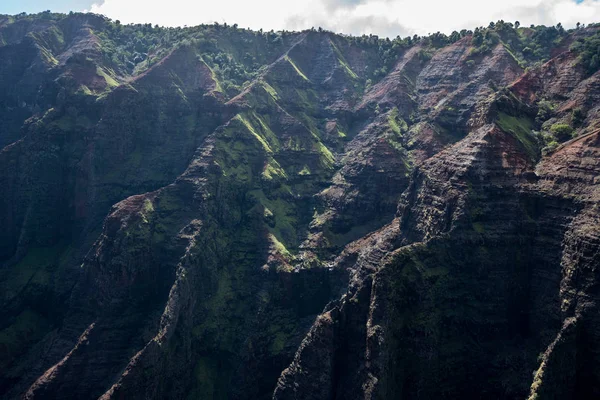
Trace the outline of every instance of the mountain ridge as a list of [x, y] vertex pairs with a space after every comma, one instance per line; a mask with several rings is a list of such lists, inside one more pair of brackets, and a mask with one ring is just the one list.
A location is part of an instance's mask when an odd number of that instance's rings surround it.
[[369, 36], [353, 38], [320, 31], [260, 33], [219, 25], [182, 29], [120, 24], [93, 14], [9, 16], [0, 25], [0, 112], [5, 124], [0, 134], [0, 225], [6, 227], [0, 238], [1, 323], [0, 328], [0, 394], [7, 398], [389, 398], [593, 398], [599, 391], [595, 289], [598, 257], [598, 76], [591, 51], [598, 38], [597, 26], [567, 31], [559, 27], [520, 28], [504, 22], [457, 34], [390, 40]]

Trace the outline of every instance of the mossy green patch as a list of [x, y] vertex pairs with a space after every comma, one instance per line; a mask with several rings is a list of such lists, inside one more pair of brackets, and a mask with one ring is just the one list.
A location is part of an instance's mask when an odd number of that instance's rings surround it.
[[508, 45], [505, 43], [503, 43], [503, 46], [508, 53], [521, 68], [525, 68], [524, 61], [520, 60], [513, 52], [509, 45]]
[[218, 76], [215, 71], [211, 68], [209, 64], [204, 61], [205, 60], [201, 58], [202, 63], [208, 68], [211, 73], [212, 78], [215, 83], [215, 87], [214, 92], [224, 93], [224, 91], [220, 82]]
[[105, 71], [102, 67], [98, 66], [96, 70], [97, 75], [103, 77], [106, 82], [106, 83], [109, 88], [113, 88], [119, 86], [119, 82], [116, 81], [115, 78]]
[[[217, 135], [216, 148], [216, 163], [221, 167], [224, 176], [235, 178], [239, 183], [250, 182], [253, 177], [252, 165], [256, 165], [256, 161], [261, 158], [265, 162], [262, 172], [262, 177], [267, 180], [271, 180], [275, 177], [284, 178], [288, 176], [279, 163], [273, 156], [274, 152], [280, 148], [280, 144], [276, 135], [269, 127], [267, 117], [260, 117], [256, 112], [248, 112], [236, 115], [222, 132]], [[245, 139], [249, 137], [253, 140]]]
[[44, 61], [51, 66], [55, 66], [59, 64], [59, 62], [54, 56], [51, 51], [46, 48], [42, 46], [39, 46], [40, 53]]
[[270, 158], [265, 167], [262, 173], [262, 177], [267, 180], [272, 180], [276, 177], [282, 178], [284, 179], [288, 177], [285, 171], [275, 159]]
[[500, 112], [497, 121], [498, 126], [505, 132], [513, 134], [516, 139], [521, 143], [528, 154], [531, 158], [536, 159], [538, 156], [539, 148], [535, 137], [532, 132], [533, 123], [530, 119], [523, 117], [517, 117]]
[[388, 115], [388, 124], [391, 130], [395, 133], [400, 136], [408, 130], [408, 126], [406, 122], [399, 116], [399, 112], [397, 108], [393, 108]]
[[304, 176], [309, 175], [312, 173], [307, 165], [304, 165], [304, 166], [300, 172], [299, 171], [298, 175], [302, 175]]
[[307, 121], [310, 117], [306, 113], [314, 114], [317, 108], [317, 104], [319, 103], [319, 96], [317, 92], [312, 89], [308, 88], [294, 88], [295, 98], [290, 99], [298, 108], [301, 112], [297, 113], [296, 117], [305, 123], [307, 123]]
[[270, 84], [263, 80], [261, 80], [261, 85], [270, 96], [271, 96], [274, 101], [278, 101], [280, 98], [277, 92]]
[[[397, 151], [398, 155], [404, 166], [407, 176], [410, 171], [412, 171], [414, 166], [414, 162], [411, 155], [404, 146], [402, 142], [402, 135], [400, 134], [401, 130], [394, 130], [399, 129], [399, 125], [396, 124], [391, 133], [388, 133], [385, 137], [388, 143]], [[394, 124], [390, 123], [390, 127]]]
[[155, 211], [153, 203], [149, 199], [145, 199], [144, 202], [141, 212], [142, 219], [144, 223], [149, 223], [149, 221], [153, 212]]
[[272, 218], [274, 214], [267, 208], [264, 208], [263, 216], [266, 218]]
[[275, 151], [279, 150], [280, 146], [279, 140], [277, 136], [271, 129], [268, 123], [268, 116], [261, 117], [258, 113], [251, 113], [251, 117], [259, 123], [261, 135], [269, 144], [270, 148]]
[[[242, 114], [238, 114], [235, 118], [241, 122], [247, 129], [259, 142], [267, 153], [273, 153], [269, 143], [268, 138], [272, 139], [274, 142], [278, 142], [276, 137], [270, 129], [264, 129], [265, 125], [256, 114], [252, 113], [251, 112], [250, 116]], [[252, 118], [256, 118], [263, 129], [257, 129], [252, 123]]]
[[145, 199], [144, 201], [143, 210], [144, 213], [150, 213], [154, 211], [154, 207], [152, 203], [149, 199]]
[[270, 347], [270, 352], [273, 354], [279, 354], [283, 350], [288, 339], [288, 337], [285, 333], [281, 332], [277, 332], [274, 337]]
[[309, 81], [309, 79], [307, 77], [299, 68], [294, 62], [287, 54], [286, 56], [285, 54], [284, 59], [289, 62], [291, 66], [292, 66], [299, 76], [301, 76], [305, 81]]
[[223, 176], [234, 179], [240, 183], [245, 183], [252, 180], [252, 171], [250, 166], [248, 163], [248, 156], [251, 156], [247, 151], [253, 149], [240, 140], [237, 140], [233, 142], [229, 141], [219, 140], [216, 145], [217, 151], [216, 164], [221, 167]]
[[65, 45], [65, 41], [63, 33], [57, 26], [54, 25], [47, 29], [46, 32], [49, 36], [49, 41], [54, 43], [55, 45], [59, 46], [63, 46]]
[[333, 169], [335, 162], [335, 158], [331, 151], [321, 142], [319, 141], [316, 145], [317, 151], [318, 151], [320, 155], [320, 159], [323, 167], [327, 169]]
[[281, 255], [288, 261], [290, 261], [293, 257], [284, 244], [280, 242], [274, 234], [270, 233], [269, 235], [269, 239], [275, 251], [279, 253]]
[[337, 57], [338, 61], [348, 75], [353, 79], [358, 79], [358, 75], [351, 69], [345, 58], [341, 52], [335, 44], [331, 40], [329, 41]]
[[306, 150], [306, 146], [304, 145], [304, 141], [303, 141], [299, 138], [295, 136], [290, 136], [285, 144], [286, 148], [289, 150], [295, 151], [299, 151]]
[[92, 91], [85, 85], [81, 85], [78, 90], [77, 92], [86, 95], [93, 95]]
[[297, 232], [298, 220], [296, 207], [293, 201], [289, 201], [283, 197], [268, 198], [265, 194], [263, 190], [253, 190], [247, 193], [266, 209], [270, 210], [274, 217], [275, 225], [268, 228], [269, 230], [286, 249], [295, 248], [299, 245]]

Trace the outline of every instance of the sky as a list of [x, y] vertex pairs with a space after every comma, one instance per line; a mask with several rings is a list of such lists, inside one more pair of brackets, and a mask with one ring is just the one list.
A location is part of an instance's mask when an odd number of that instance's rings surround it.
[[600, 0], [594, 0], [283, 0], [50, 0], [0, 0], [0, 14], [14, 14], [24, 11], [30, 13], [49, 9], [56, 12], [87, 11], [103, 14], [122, 23], [149, 23], [167, 26], [191, 26], [203, 23], [235, 23], [244, 28], [271, 30], [300, 30], [313, 27], [320, 27], [337, 32], [358, 35], [371, 33], [384, 37], [406, 36], [415, 34], [424, 35], [436, 32], [450, 33], [454, 30], [469, 29], [479, 26], [487, 26], [489, 22], [501, 19], [512, 22], [518, 20], [524, 27], [533, 24], [556, 25], [559, 21], [567, 28], [572, 27], [578, 22], [585, 23], [600, 22]]

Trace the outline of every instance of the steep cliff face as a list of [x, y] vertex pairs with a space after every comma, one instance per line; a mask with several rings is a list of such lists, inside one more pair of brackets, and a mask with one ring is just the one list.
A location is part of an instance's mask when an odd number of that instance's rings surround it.
[[[259, 33], [219, 25], [182, 29], [119, 25], [94, 14], [0, 17], [0, 135], [0, 338], [0, 395], [7, 398], [231, 398], [238, 399], [481, 398], [595, 398], [600, 390], [600, 337], [596, 305], [599, 225], [598, 74], [584, 67], [581, 55], [568, 47], [596, 36], [596, 27], [569, 32], [506, 27], [489, 30], [483, 45], [470, 33], [439, 43], [440, 37], [391, 42], [373, 37], [349, 38], [327, 32]], [[553, 54], [546, 63], [522, 48], [541, 31], [554, 39], [536, 43], [540, 54]]]
[[[593, 398], [598, 396], [595, 345], [597, 327], [593, 317], [596, 301], [593, 292], [596, 278], [591, 271], [598, 262], [597, 223], [598, 132], [592, 117], [580, 126], [581, 136], [562, 144], [552, 155], [539, 159], [537, 144], [528, 129], [537, 98], [522, 90], [525, 80], [544, 75], [544, 89], [566, 84], [569, 79], [563, 74], [550, 75], [546, 70], [565, 68], [574, 78], [559, 98], [555, 119], [568, 118], [575, 107], [596, 104], [578, 87], [588, 87], [597, 79], [595, 75], [584, 80], [571, 57], [562, 55], [530, 72], [486, 104], [485, 119], [492, 122], [478, 127], [473, 120], [467, 137], [418, 165], [400, 202], [396, 221], [349, 247], [336, 262], [339, 268], [351, 268], [351, 286], [336, 304], [319, 317], [304, 340], [290, 366], [282, 374], [273, 398], [454, 398], [458, 397], [527, 398]], [[326, 384], [315, 385], [325, 375]]]

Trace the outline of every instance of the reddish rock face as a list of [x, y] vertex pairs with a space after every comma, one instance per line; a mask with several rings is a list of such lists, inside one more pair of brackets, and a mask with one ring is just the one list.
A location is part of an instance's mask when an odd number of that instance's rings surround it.
[[391, 41], [374, 37], [350, 38], [326, 32], [260, 33], [219, 25], [177, 29], [116, 24], [99, 16], [46, 14], [0, 18], [0, 320], [0, 398], [178, 398], [261, 399], [597, 398], [600, 393], [600, 324], [597, 307], [600, 224], [599, 75], [584, 65], [581, 47], [597, 34], [595, 27], [568, 32], [553, 28], [514, 28], [506, 24], [472, 34]]

